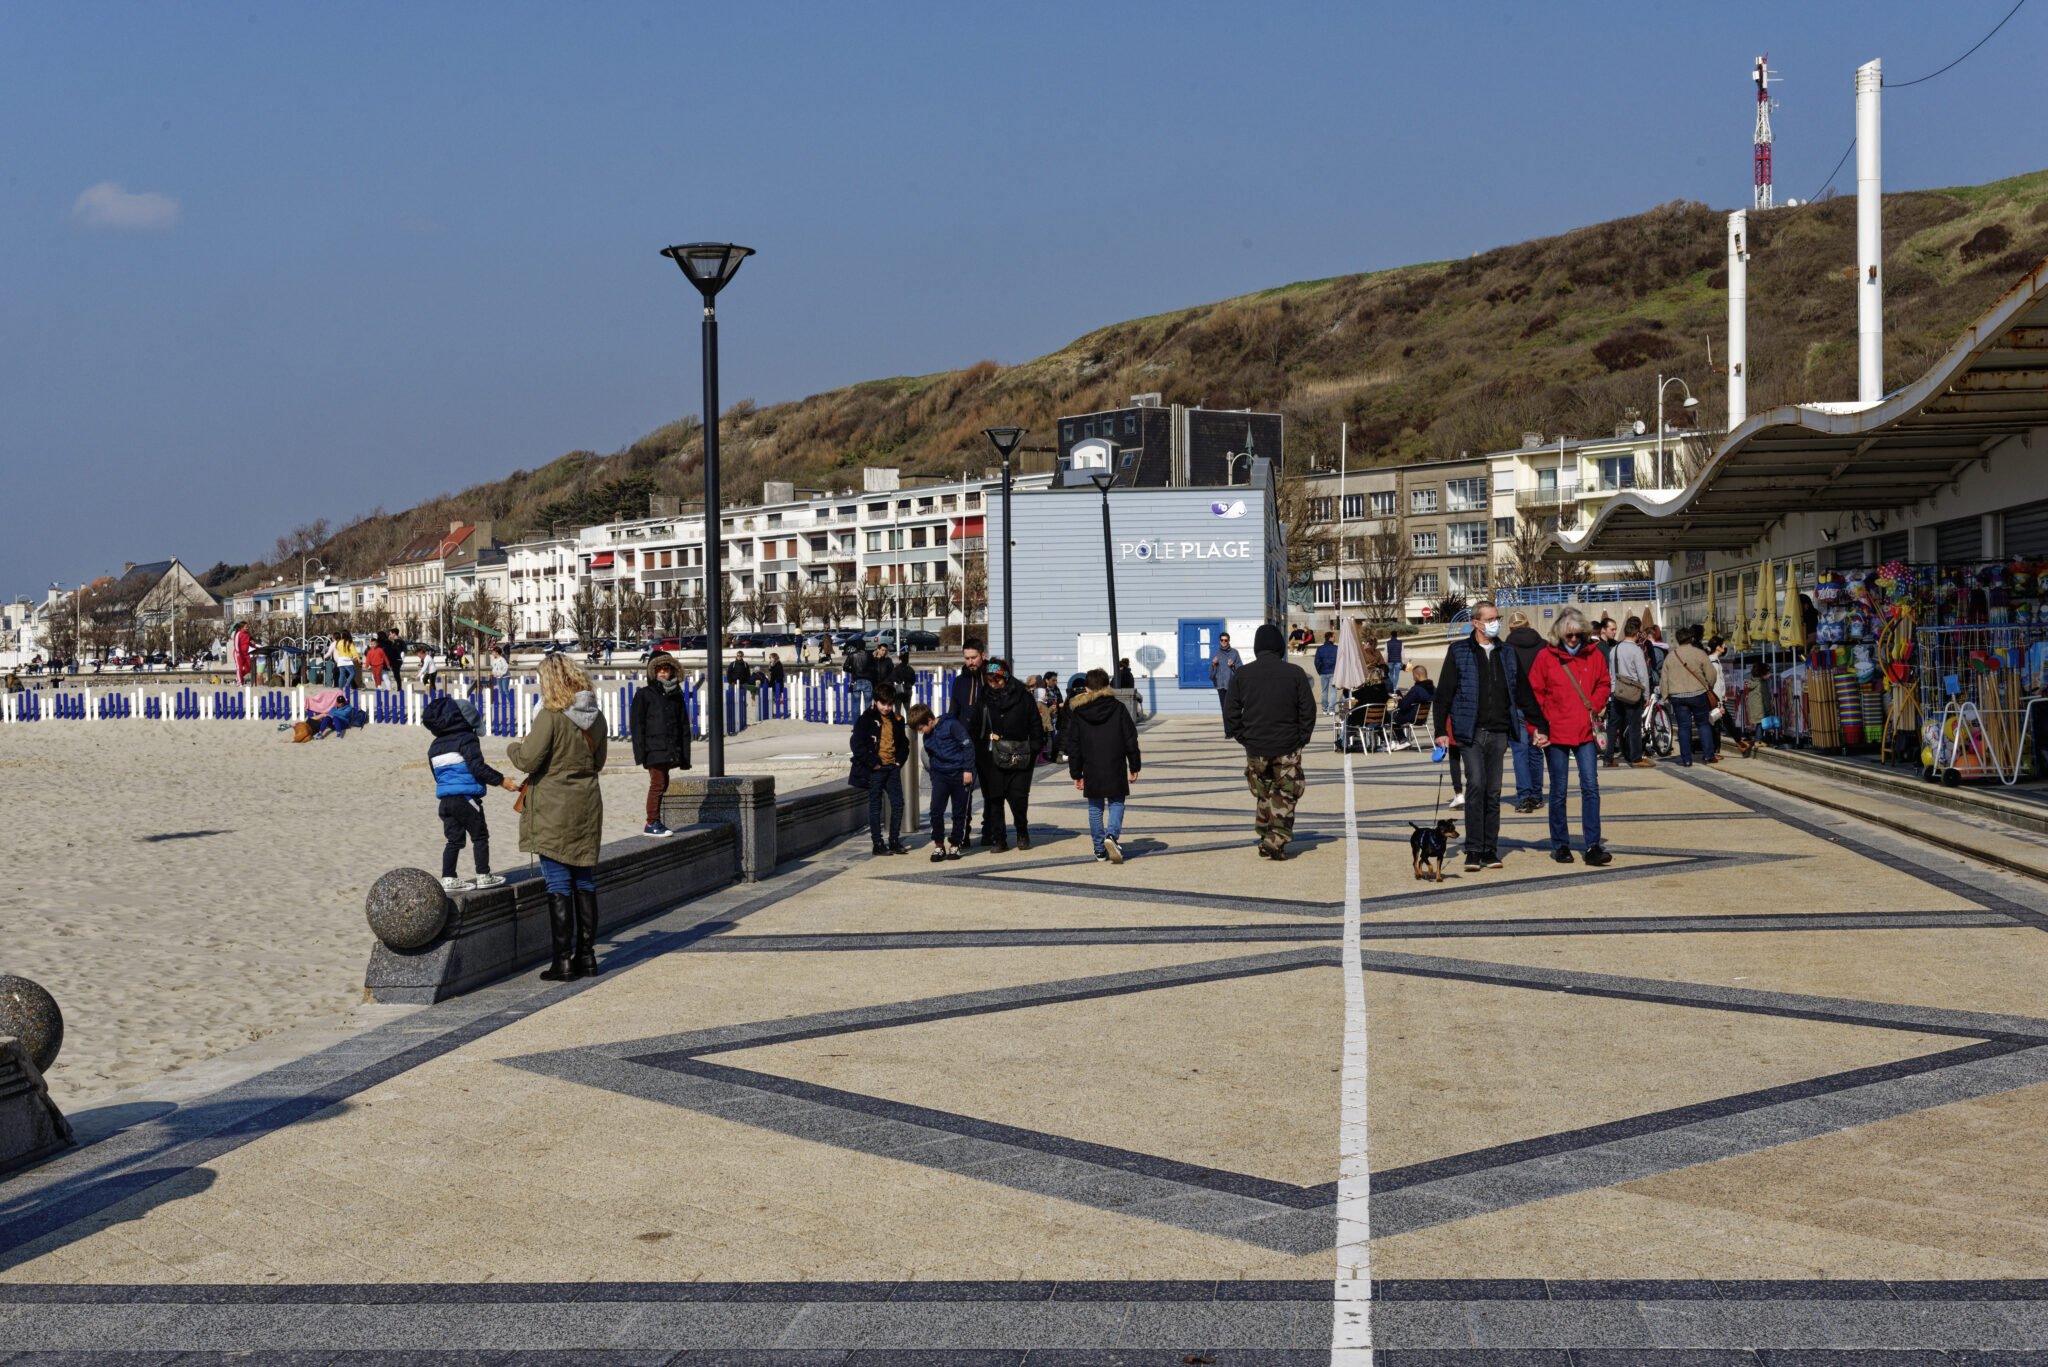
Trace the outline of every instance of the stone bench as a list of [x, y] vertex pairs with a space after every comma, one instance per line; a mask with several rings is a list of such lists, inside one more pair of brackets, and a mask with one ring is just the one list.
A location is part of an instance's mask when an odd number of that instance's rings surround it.
[[[834, 781], [776, 798], [773, 778], [732, 776], [722, 779], [678, 779], [663, 801], [663, 819], [677, 833], [666, 839], [634, 837], [604, 845], [596, 868], [601, 936], [737, 880], [752, 881], [771, 874], [779, 862], [809, 855], [866, 825], [866, 793]], [[379, 1002], [431, 1003], [459, 995], [549, 959], [551, 950], [545, 885], [537, 871], [522, 871], [497, 888], [458, 893], [447, 898], [445, 922], [433, 940], [413, 948], [381, 942], [373, 947], [366, 975], [366, 995]]]

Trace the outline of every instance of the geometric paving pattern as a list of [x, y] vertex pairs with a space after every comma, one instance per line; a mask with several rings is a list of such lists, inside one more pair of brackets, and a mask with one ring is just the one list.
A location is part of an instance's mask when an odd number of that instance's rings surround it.
[[[1344, 824], [1329, 755], [1314, 755], [1298, 861], [1268, 869], [1245, 858], [1245, 796], [1211, 727], [1150, 727], [1122, 871], [1089, 861], [1074, 798], [1048, 775], [1036, 797], [1038, 849], [944, 866], [859, 859], [849, 843], [759, 884], [726, 889], [621, 934], [601, 979], [553, 986], [526, 975], [378, 1028], [208, 1097], [137, 1117], [106, 1139], [0, 1184], [0, 1367], [77, 1362], [768, 1364], [1327, 1363], [1336, 1190], [1333, 1149], [1258, 1156], [1303, 1128], [1250, 1107], [1210, 1124], [1204, 1047], [1286, 1049], [1288, 1088], [1315, 1070], [1337, 1015], [1279, 1003], [1337, 1002]], [[1439, 778], [1416, 758], [1358, 764], [1365, 988], [1375, 1024], [1373, 1222], [1378, 1267], [1577, 1266], [1579, 1241], [1611, 1240], [1605, 1275], [1395, 1275], [1374, 1282], [1374, 1337], [1393, 1363], [1566, 1367], [1862, 1364], [2047, 1362], [2048, 1272], [2048, 1154], [1969, 1139], [2023, 1126], [2048, 1075], [2047, 901], [2028, 887], [1709, 773], [1622, 777], [1603, 790], [1614, 867], [1550, 866], [1540, 818], [1504, 823], [1507, 872], [1423, 886], [1405, 876], [1406, 821], [1432, 812]], [[466, 1087], [517, 1077], [561, 1118], [554, 1135], [507, 1134], [542, 1155], [530, 1183], [481, 1191], [501, 1207], [547, 1209], [550, 1172], [574, 1168], [584, 1113], [638, 1117], [658, 1181], [617, 1203], [692, 1191], [698, 1162], [731, 1175], [764, 1152], [799, 1190], [746, 1192], [830, 1222], [803, 1187], [852, 1205], [852, 1253], [874, 1251], [869, 1275], [721, 1275], [714, 1255], [679, 1276], [627, 1275], [628, 1256], [591, 1252], [583, 1207], [562, 1206], [563, 1253], [546, 1280], [388, 1275], [353, 1282], [297, 1273], [272, 1233], [265, 1273], [182, 1274], [175, 1247], [188, 1233], [224, 1247], [265, 1213], [246, 1193], [281, 1139], [327, 1126], [458, 1189], [392, 1091], [460, 1065]], [[840, 1169], [901, 1177], [938, 1204], [982, 1192], [981, 1219], [935, 1213], [933, 1257], [897, 1273]], [[329, 1231], [339, 1246], [385, 1244], [432, 1222], [366, 1196]], [[1043, 1248], [1003, 1248], [1023, 1274], [948, 1276], [948, 1267], [983, 1266], [998, 1227], [1013, 1242], [1038, 1213], [1063, 1234]], [[716, 996], [722, 978], [765, 966], [835, 992]], [[1725, 1195], [1762, 1161], [1826, 1188], [1743, 1191], [1770, 1220]], [[1128, 1253], [1118, 1276], [1060, 1274], [1083, 1242]], [[92, 1275], [98, 1257], [164, 1256], [159, 1280]], [[1840, 1256], [1879, 1275], [1777, 1275]], [[1276, 1089], [1269, 1105], [1317, 1117], [1325, 1098]], [[1922, 1267], [2017, 1268], [1996, 1276], [1914, 1275]], [[662, 1115], [699, 1146], [664, 1151]], [[1007, 1090], [992, 1083], [1019, 1058], [1030, 1076]], [[1194, 1153], [1190, 1133], [1213, 1138], [1227, 1163]], [[1123, 1093], [1090, 1079], [1106, 1054]], [[1840, 1255], [1790, 1245], [1827, 1237]], [[1669, 1275], [1675, 1262], [1727, 1274]]]

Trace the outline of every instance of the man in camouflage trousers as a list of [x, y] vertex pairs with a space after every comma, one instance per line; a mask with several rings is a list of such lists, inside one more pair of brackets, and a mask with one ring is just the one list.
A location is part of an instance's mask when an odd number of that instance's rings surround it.
[[1296, 805], [1305, 788], [1301, 753], [1313, 737], [1318, 710], [1307, 672], [1286, 659], [1280, 627], [1265, 623], [1255, 634], [1255, 660], [1234, 673], [1225, 700], [1226, 727], [1247, 752], [1246, 778], [1257, 805], [1255, 821], [1259, 857], [1278, 861], [1286, 859]]
[[1287, 755], [1275, 757], [1248, 756], [1245, 772], [1249, 787], [1256, 800], [1255, 826], [1261, 855], [1268, 858], [1285, 858], [1284, 848], [1291, 839], [1296, 804], [1306, 787], [1299, 749]]

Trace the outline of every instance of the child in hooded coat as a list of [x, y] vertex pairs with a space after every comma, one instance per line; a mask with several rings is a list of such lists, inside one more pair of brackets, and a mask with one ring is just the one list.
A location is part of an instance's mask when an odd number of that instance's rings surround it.
[[[477, 729], [481, 717], [474, 703], [444, 696], [429, 701], [421, 720], [435, 738], [430, 744], [428, 759], [435, 781], [445, 839], [442, 880], [445, 890], [457, 891], [501, 885], [506, 879], [490, 873], [489, 834], [482, 799], [489, 787], [502, 787], [516, 791], [517, 786], [483, 760]], [[474, 882], [458, 881], [456, 865], [466, 839], [471, 846], [476, 875]]]

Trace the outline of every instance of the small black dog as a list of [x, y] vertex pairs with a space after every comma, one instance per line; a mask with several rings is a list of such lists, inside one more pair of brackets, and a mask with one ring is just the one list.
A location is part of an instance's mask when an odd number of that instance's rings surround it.
[[1413, 829], [1410, 842], [1416, 879], [1443, 881], [1443, 865], [1449, 841], [1458, 837], [1458, 832], [1452, 820], [1445, 818], [1439, 820], [1433, 827], [1411, 822]]

